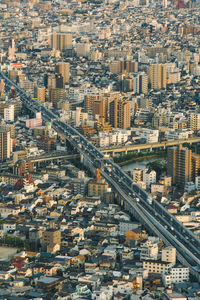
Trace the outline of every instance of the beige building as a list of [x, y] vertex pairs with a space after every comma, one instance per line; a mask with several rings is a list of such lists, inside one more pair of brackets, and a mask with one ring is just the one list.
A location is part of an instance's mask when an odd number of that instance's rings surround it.
[[174, 147], [168, 148], [168, 154], [167, 163], [168, 171], [168, 175], [172, 177], [172, 183], [177, 185], [184, 186], [186, 182], [191, 181], [192, 173], [192, 150], [186, 149], [188, 148], [183, 148], [180, 144], [179, 147]]
[[137, 169], [133, 169], [133, 181], [136, 182], [143, 181], [143, 170], [141, 169], [135, 168]]
[[60, 246], [61, 242], [61, 234], [60, 230], [52, 229], [47, 229], [47, 230], [43, 232], [42, 237], [42, 243], [46, 245], [53, 244], [59, 244]]
[[196, 131], [200, 130], [200, 113], [191, 113], [189, 116], [189, 126], [191, 130]]
[[52, 49], [57, 50], [63, 51], [65, 50], [72, 49], [72, 34], [70, 33], [53, 33], [51, 36], [50, 45]]
[[103, 198], [108, 189], [108, 185], [105, 179], [101, 178], [100, 173], [97, 169], [97, 174], [96, 179], [90, 181], [88, 185], [88, 196], [92, 197], [93, 196], [97, 197], [100, 196], [100, 198]]
[[153, 89], [159, 90], [161, 89], [165, 89], [166, 87], [167, 82], [167, 78], [166, 65], [164, 64], [153, 64], [149, 66], [148, 71], [149, 78], [152, 90]]
[[173, 264], [174, 266], [176, 263], [176, 248], [172, 247], [173, 246], [169, 246], [162, 249], [162, 256], [161, 258], [163, 262], [168, 262]]
[[110, 123], [114, 128], [118, 128], [127, 129], [130, 127], [130, 103], [126, 101], [122, 100], [114, 99], [110, 104]]
[[44, 103], [45, 101], [45, 87], [39, 87], [35, 86], [34, 89], [34, 98], [36, 98], [39, 103]]
[[70, 82], [69, 81], [70, 75], [70, 63], [66, 62], [61, 62], [57, 64], [55, 68], [55, 71], [60, 74], [61, 74], [63, 78], [63, 82], [66, 83]]
[[66, 99], [66, 93], [65, 89], [59, 88], [53, 88], [55, 89], [51, 89], [49, 95], [50, 93], [50, 95], [49, 99], [51, 103], [52, 101], [53, 107], [57, 107], [59, 101], [62, 101]]
[[12, 142], [10, 130], [7, 126], [1, 126], [0, 129], [0, 161], [3, 161], [10, 158], [11, 157], [12, 149]]

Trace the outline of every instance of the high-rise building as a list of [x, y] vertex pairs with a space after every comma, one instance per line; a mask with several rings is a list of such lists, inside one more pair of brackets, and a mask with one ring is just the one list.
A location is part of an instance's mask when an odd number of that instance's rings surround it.
[[45, 87], [39, 87], [35, 86], [34, 89], [34, 98], [36, 98], [39, 103], [44, 103], [45, 101]]
[[200, 176], [200, 155], [192, 155], [192, 178], [193, 182], [195, 182], [195, 178], [199, 176]]
[[125, 61], [125, 68], [127, 73], [137, 73], [138, 71], [138, 62], [136, 61]]
[[104, 117], [105, 119], [106, 115], [106, 100], [104, 99], [100, 99], [102, 100], [94, 100], [93, 107], [93, 115], [96, 116], [94, 115], [99, 115], [100, 117]]
[[161, 89], [165, 89], [166, 88], [167, 78], [166, 65], [164, 64], [151, 64], [148, 69], [150, 84], [151, 84], [151, 88], [157, 90]]
[[7, 121], [14, 122], [14, 104], [10, 104], [7, 108], [4, 108], [4, 120]]
[[52, 49], [56, 50], [65, 51], [65, 50], [72, 49], [72, 34], [70, 33], [53, 33], [51, 36], [50, 44]]
[[189, 125], [190, 129], [195, 131], [200, 130], [200, 113], [191, 113], [189, 116]]
[[57, 73], [61, 74], [63, 78], [63, 82], [66, 83], [70, 82], [69, 81], [70, 75], [70, 64], [67, 62], [61, 62], [57, 64], [55, 68], [56, 73]]
[[12, 149], [12, 142], [10, 130], [6, 125], [2, 125], [1, 127], [0, 125], [0, 161], [5, 161], [5, 160], [10, 158], [11, 157]]
[[61, 101], [65, 100], [66, 98], [66, 93], [65, 89], [59, 88], [54, 88], [56, 89], [52, 89], [50, 90], [49, 101], [52, 102], [53, 106], [56, 107], [57, 107], [58, 102]]
[[130, 103], [126, 101], [116, 99], [111, 102], [109, 107], [110, 115], [110, 123], [114, 128], [118, 128], [127, 129], [130, 127]]
[[172, 180], [173, 184], [176, 184], [180, 186], [184, 186], [186, 182], [191, 181], [192, 175], [192, 151], [187, 148], [183, 148], [181, 144], [177, 147], [172, 147], [168, 149], [168, 157], [167, 161], [168, 169], [168, 173], [172, 178]]
[[148, 75], [144, 72], [143, 72], [136, 74], [136, 76], [134, 78], [134, 92], [138, 94], [147, 94], [148, 92]]

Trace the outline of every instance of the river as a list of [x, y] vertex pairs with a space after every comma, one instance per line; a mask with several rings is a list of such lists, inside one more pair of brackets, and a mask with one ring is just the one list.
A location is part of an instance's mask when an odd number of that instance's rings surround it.
[[147, 164], [150, 162], [152, 162], [158, 160], [163, 160], [163, 158], [159, 157], [153, 157], [153, 158], [141, 160], [142, 161], [138, 161], [130, 163], [121, 167], [124, 171], [131, 171], [136, 168], [142, 169], [143, 170], [145, 169]]

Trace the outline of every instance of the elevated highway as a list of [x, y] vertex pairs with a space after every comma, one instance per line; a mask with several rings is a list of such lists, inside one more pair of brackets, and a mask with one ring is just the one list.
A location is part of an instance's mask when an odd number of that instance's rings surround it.
[[106, 154], [110, 154], [113, 156], [117, 154], [121, 154], [124, 153], [126, 154], [130, 152], [144, 150], [148, 150], [152, 151], [154, 149], [165, 149], [168, 147], [180, 145], [187, 143], [189, 144], [198, 143], [200, 142], [200, 137], [192, 137], [188, 139], [172, 140], [162, 142], [154, 143], [139, 144], [122, 146], [117, 146], [101, 148], [101, 152], [105, 153]]
[[139, 220], [149, 230], [161, 238], [167, 244], [176, 247], [178, 259], [190, 268], [190, 272], [200, 281], [200, 240], [199, 240], [159, 203], [149, 196], [143, 189], [133, 182], [131, 178], [116, 164], [104, 157], [104, 154], [92, 144], [74, 128], [65, 123], [61, 122], [56, 114], [39, 103], [33, 100], [29, 96], [7, 77], [4, 73], [0, 72], [0, 76], [4, 79], [7, 86], [14, 86], [14, 87], [20, 96], [24, 104], [30, 111], [35, 112], [41, 111], [43, 120], [52, 122], [52, 127], [66, 138], [78, 151], [84, 159], [84, 162], [91, 171], [95, 172], [96, 168], [100, 169], [102, 175], [113, 189], [117, 196], [119, 202], [123, 203], [124, 209], [128, 211]]

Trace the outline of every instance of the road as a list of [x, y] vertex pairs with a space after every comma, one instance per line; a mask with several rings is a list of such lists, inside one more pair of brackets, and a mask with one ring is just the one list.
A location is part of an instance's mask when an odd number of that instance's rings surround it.
[[166, 244], [170, 244], [176, 248], [179, 260], [185, 265], [189, 266], [191, 273], [197, 277], [200, 282], [200, 241], [158, 202], [148, 195], [148, 193], [132, 181], [132, 179], [116, 164], [104, 157], [103, 153], [91, 143], [75, 129], [67, 124], [60, 121], [57, 115], [53, 112], [34, 100], [29, 96], [8, 78], [4, 73], [0, 72], [1, 77], [4, 78], [5, 82], [9, 87], [14, 86], [14, 87], [20, 96], [24, 104], [30, 111], [35, 112], [41, 111], [42, 117], [44, 121], [52, 122], [52, 127], [66, 138], [78, 151], [82, 155], [89, 169], [94, 172], [98, 167], [101, 171], [101, 174], [117, 194], [124, 200], [126, 208], [134, 215], [138, 217], [146, 227], [163, 239]]

